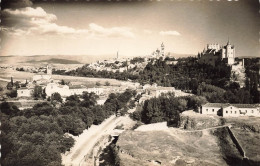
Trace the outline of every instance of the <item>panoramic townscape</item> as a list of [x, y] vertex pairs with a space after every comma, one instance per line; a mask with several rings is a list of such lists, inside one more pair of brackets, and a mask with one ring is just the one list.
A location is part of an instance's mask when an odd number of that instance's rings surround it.
[[[126, 20], [120, 17], [115, 18], [122, 22], [122, 26], [107, 28], [91, 23], [89, 29], [84, 29], [69, 27], [65, 24], [68, 20], [73, 22], [77, 20], [66, 18], [58, 23], [57, 18], [64, 14], [63, 10], [70, 6], [73, 13], [89, 16], [83, 8], [93, 11], [100, 10], [94, 17], [97, 21], [106, 12], [113, 14], [124, 13], [125, 6], [123, 4], [99, 5], [89, 2], [89, 6], [79, 2], [71, 3], [52, 3], [56, 8], [51, 8], [47, 2], [26, 0], [22, 2], [15, 0], [3, 2], [3, 24], [4, 42], [0, 58], [0, 99], [1, 121], [1, 165], [6, 166], [119, 166], [176, 166], [187, 165], [216, 166], [220, 165], [235, 166], [256, 166], [260, 164], [260, 67], [259, 46], [255, 49], [249, 33], [240, 38], [236, 37], [240, 32], [219, 33], [217, 37], [202, 38], [199, 44], [188, 44], [191, 39], [177, 39], [178, 43], [169, 37], [181, 37], [185, 31], [159, 31], [160, 39], [157, 35], [149, 46], [144, 44], [139, 47], [139, 43], [132, 48], [131, 40], [147, 42], [156, 29], [144, 29], [143, 33], [148, 37], [142, 37], [123, 24]], [[159, 8], [168, 10], [170, 6], [176, 9], [175, 14], [181, 15], [183, 11], [192, 14], [210, 4], [206, 3], [196, 4], [194, 12], [192, 3], [171, 2], [147, 2], [151, 16]], [[82, 50], [93, 56], [81, 55], [73, 51], [80, 51], [81, 46], [66, 54], [60, 53], [59, 47], [67, 51], [66, 43], [54, 43], [60, 38], [77, 42], [76, 39], [86, 42]], [[215, 6], [234, 19], [235, 15], [227, 9], [234, 9], [233, 13], [239, 13], [241, 8], [247, 4], [246, 10], [255, 9], [254, 4], [242, 1], [224, 8], [226, 2], [219, 3]], [[138, 4], [130, 11], [126, 12], [125, 17], [131, 20], [135, 12], [141, 12]], [[95, 43], [102, 43], [108, 40], [107, 45], [96, 47]], [[246, 49], [241, 39], [248, 40]], [[247, 25], [258, 25], [254, 20]], [[33, 35], [40, 38], [39, 40], [33, 39]], [[201, 25], [194, 20], [193, 25]], [[24, 21], [17, 21], [18, 16]], [[180, 24], [177, 17], [172, 16]], [[141, 19], [140, 25], [145, 25]], [[107, 11], [102, 14], [101, 9]], [[36, 44], [41, 41], [42, 46]], [[55, 44], [55, 48], [48, 44]], [[211, 32], [206, 31], [209, 37]], [[82, 35], [87, 35], [83, 40]], [[180, 6], [183, 10], [178, 10]], [[108, 10], [112, 8], [116, 11]], [[115, 48], [110, 48], [115, 44]]]

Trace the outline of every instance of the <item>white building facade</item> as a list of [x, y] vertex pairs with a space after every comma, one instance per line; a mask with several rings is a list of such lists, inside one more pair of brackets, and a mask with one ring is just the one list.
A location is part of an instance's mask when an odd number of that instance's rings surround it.
[[201, 114], [212, 115], [217, 115], [225, 117], [236, 117], [247, 116], [251, 116], [260, 117], [260, 106], [256, 104], [238, 104], [220, 103], [208, 103], [204, 105], [203, 104], [201, 110]]

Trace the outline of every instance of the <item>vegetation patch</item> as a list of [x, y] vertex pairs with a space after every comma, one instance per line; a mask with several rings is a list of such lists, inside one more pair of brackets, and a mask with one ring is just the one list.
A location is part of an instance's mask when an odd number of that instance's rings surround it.
[[119, 148], [119, 156], [123, 165], [131, 166], [137, 163], [140, 163], [136, 165], [145, 166], [151, 164], [149, 161], [160, 161], [162, 165], [185, 165], [189, 164], [194, 165], [227, 165], [223, 159], [223, 155], [218, 146], [218, 140], [215, 136], [208, 132], [204, 133], [200, 131], [201, 132], [185, 132], [172, 128], [171, 128], [166, 131], [149, 131], [145, 132], [135, 131], [127, 131], [121, 134], [117, 143], [117, 145]]

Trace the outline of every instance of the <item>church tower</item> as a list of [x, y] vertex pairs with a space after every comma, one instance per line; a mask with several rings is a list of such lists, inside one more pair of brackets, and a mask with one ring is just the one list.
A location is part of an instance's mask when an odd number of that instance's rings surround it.
[[164, 48], [165, 48], [163, 43], [162, 41], [161, 48], [161, 56], [164, 57]]
[[47, 65], [47, 75], [52, 75], [52, 67], [49, 65]]

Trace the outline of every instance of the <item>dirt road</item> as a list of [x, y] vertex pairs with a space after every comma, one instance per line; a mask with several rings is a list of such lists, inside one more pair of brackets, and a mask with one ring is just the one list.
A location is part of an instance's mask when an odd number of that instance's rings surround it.
[[109, 134], [113, 132], [113, 130], [120, 121], [121, 119], [121, 117], [116, 117], [113, 115], [98, 126], [96, 126], [92, 125], [92, 127], [82, 133], [78, 138], [76, 136], [76, 141], [74, 146], [71, 150], [67, 155], [62, 155], [62, 163], [66, 166], [80, 166], [84, 158], [91, 150], [95, 144], [98, 139], [105, 135]]

